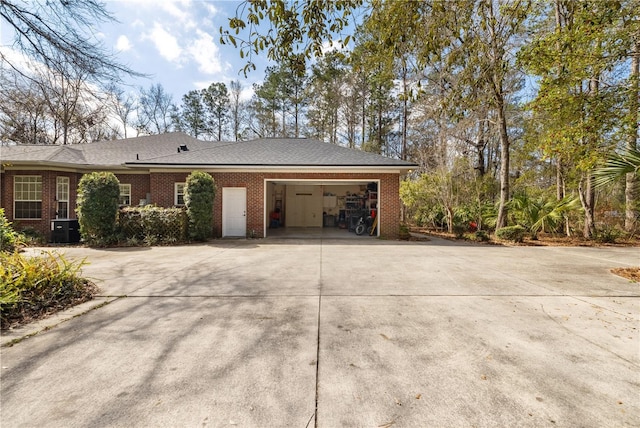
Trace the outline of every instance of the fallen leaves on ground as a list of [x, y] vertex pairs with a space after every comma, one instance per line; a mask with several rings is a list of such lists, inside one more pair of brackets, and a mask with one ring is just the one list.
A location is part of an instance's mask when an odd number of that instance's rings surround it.
[[640, 282], [640, 267], [635, 267], [631, 268], [619, 268], [611, 269], [611, 272], [616, 275], [623, 277], [631, 281], [636, 282]]

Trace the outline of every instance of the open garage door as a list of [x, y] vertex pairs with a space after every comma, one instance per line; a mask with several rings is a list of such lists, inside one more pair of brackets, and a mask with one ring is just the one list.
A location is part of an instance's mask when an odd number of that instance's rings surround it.
[[315, 185], [297, 185], [287, 185], [285, 191], [286, 195], [285, 204], [284, 217], [286, 220], [286, 226], [291, 227], [323, 227], [323, 186]]
[[376, 180], [285, 180], [270, 179], [265, 181], [265, 236], [318, 237], [349, 237], [349, 234], [355, 235], [357, 220], [362, 217], [369, 227], [376, 225], [371, 234], [365, 232], [360, 236], [380, 236], [380, 231], [375, 220], [380, 214], [378, 187], [380, 182]]

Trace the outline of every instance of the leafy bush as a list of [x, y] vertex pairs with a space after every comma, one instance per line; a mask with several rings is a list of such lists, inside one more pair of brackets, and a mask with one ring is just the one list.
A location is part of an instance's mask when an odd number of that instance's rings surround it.
[[517, 222], [527, 227], [530, 233], [532, 239], [537, 239], [538, 233], [542, 231], [550, 232], [555, 230], [563, 224], [566, 215], [581, 209], [579, 198], [572, 196], [568, 196], [559, 201], [552, 197], [548, 197], [540, 196], [536, 198], [530, 198], [526, 192], [522, 192], [515, 194], [508, 204], [509, 209], [514, 215]]
[[410, 234], [409, 228], [406, 224], [402, 223], [401, 223], [399, 227], [399, 239], [403, 240], [407, 240], [409, 239], [411, 235]]
[[77, 212], [81, 235], [86, 242], [92, 245], [102, 245], [111, 243], [115, 241], [116, 223], [119, 201], [119, 181], [113, 173], [107, 172], [95, 172], [83, 175], [79, 183], [78, 192], [78, 205]]
[[163, 208], [149, 205], [144, 207], [128, 207], [121, 209], [118, 218], [118, 222], [121, 238], [130, 244], [137, 245], [142, 241], [147, 245], [166, 244], [186, 241], [188, 220], [185, 209], [179, 208]]
[[13, 229], [11, 221], [10, 223], [5, 216], [4, 208], [0, 208], [0, 252], [13, 252], [15, 248], [20, 242], [20, 237], [18, 233]]
[[596, 231], [594, 238], [597, 242], [602, 243], [614, 243], [624, 234], [617, 226], [613, 226], [606, 224], [601, 224]]
[[483, 242], [488, 242], [489, 240], [489, 236], [486, 231], [482, 230], [479, 230], [474, 233], [474, 238], [476, 241]]
[[464, 237], [464, 234], [468, 227], [464, 224], [458, 223], [454, 223], [452, 228], [453, 232], [455, 235], [455, 237], [459, 239]]
[[189, 221], [189, 236], [193, 239], [202, 241], [206, 240], [212, 236], [213, 228], [213, 204], [215, 196], [215, 184], [213, 178], [207, 173], [200, 171], [194, 171], [187, 177], [184, 196], [185, 204], [187, 208], [187, 214]]
[[84, 263], [67, 261], [63, 256], [51, 253], [46, 253], [39, 257], [25, 257], [17, 252], [0, 252], [0, 314], [1, 328], [5, 329], [21, 322], [39, 318], [47, 314], [91, 299], [97, 290], [94, 284], [79, 276], [79, 272]]
[[527, 230], [523, 227], [519, 225], [511, 226], [501, 228], [496, 230], [496, 236], [501, 239], [521, 243], [519, 242], [523, 242], [525, 234], [526, 234]]
[[28, 226], [20, 229], [21, 238], [26, 246], [35, 245], [42, 245], [47, 242], [47, 238], [38, 230], [32, 227]]

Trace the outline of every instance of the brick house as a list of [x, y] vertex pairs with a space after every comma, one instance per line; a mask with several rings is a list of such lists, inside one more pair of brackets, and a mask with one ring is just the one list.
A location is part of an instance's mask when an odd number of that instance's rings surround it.
[[305, 227], [333, 227], [348, 228], [357, 210], [373, 214], [377, 219], [375, 235], [390, 238], [397, 237], [400, 218], [399, 184], [401, 177], [417, 165], [402, 161], [309, 139], [278, 138], [236, 142], [210, 142], [198, 140], [180, 132], [71, 146], [16, 145], [0, 147], [1, 172], [0, 177], [0, 204], [9, 220], [18, 228], [30, 226], [47, 235], [53, 219], [76, 218], [75, 207], [78, 183], [83, 174], [94, 171], [111, 171], [119, 178], [121, 191], [120, 200], [121, 205], [153, 204], [166, 207], [183, 205], [184, 182], [192, 170], [209, 172], [215, 180], [217, 190], [214, 205], [214, 234], [218, 237], [246, 236], [250, 231], [259, 237], [269, 236], [270, 216], [276, 210], [281, 213], [281, 225], [286, 228]]

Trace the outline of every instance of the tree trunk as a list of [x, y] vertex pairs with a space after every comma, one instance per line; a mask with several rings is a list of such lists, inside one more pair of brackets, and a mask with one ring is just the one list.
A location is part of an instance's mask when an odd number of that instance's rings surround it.
[[[595, 216], [594, 212], [595, 198], [592, 182], [592, 176], [591, 171], [584, 172], [579, 184], [579, 194], [583, 209], [584, 209], [584, 221], [583, 236], [588, 239], [594, 237], [595, 233]], [[593, 97], [597, 96], [599, 89], [599, 82], [597, 77], [593, 76], [589, 81], [588, 85], [589, 89], [589, 96]], [[594, 136], [587, 136], [590, 140]], [[589, 140], [584, 142], [589, 145]]]
[[449, 206], [447, 204], [446, 208], [447, 220], [448, 233], [453, 233], [453, 229], [454, 217], [453, 209]]
[[495, 228], [501, 228], [507, 226], [507, 203], [509, 199], [509, 160], [510, 144], [507, 129], [507, 125], [504, 110], [504, 102], [501, 93], [496, 93], [498, 124], [500, 131], [500, 141], [501, 147], [500, 151], [501, 155], [500, 188], [500, 198], [497, 223]]
[[476, 164], [475, 168], [477, 177], [481, 178], [485, 175], [487, 170], [486, 165], [485, 153], [484, 151], [486, 146], [485, 131], [485, 127], [488, 119], [486, 109], [481, 116], [478, 126], [478, 134], [477, 139], [475, 145], [477, 153]]
[[[636, 34], [632, 59], [630, 77], [629, 105], [630, 123], [630, 127], [626, 147], [629, 151], [637, 149], [638, 122], [640, 119], [639, 109], [640, 87], [640, 75], [639, 71], [640, 65], [640, 34]], [[626, 174], [625, 191], [625, 230], [630, 233], [635, 229], [638, 213], [635, 208], [637, 201], [638, 185], [636, 176], [632, 173]]]
[[593, 190], [591, 174], [588, 172], [583, 174], [583, 176], [579, 183], [579, 187], [578, 191], [581, 203], [585, 213], [584, 222], [583, 236], [588, 239], [592, 238], [595, 234], [595, 218], [593, 208], [595, 199]]
[[407, 157], [407, 126], [408, 110], [407, 103], [408, 105], [407, 82], [407, 66], [403, 63], [402, 73], [403, 87], [403, 100], [402, 123], [402, 148], [401, 159], [406, 161]]
[[299, 138], [299, 93], [298, 95], [299, 88], [297, 84], [296, 84], [295, 89], [295, 93], [294, 114], [294, 136], [295, 138]]

